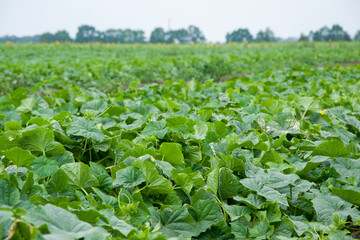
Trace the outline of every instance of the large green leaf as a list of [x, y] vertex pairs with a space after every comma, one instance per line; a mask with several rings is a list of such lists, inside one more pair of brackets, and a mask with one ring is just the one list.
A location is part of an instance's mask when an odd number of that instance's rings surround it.
[[164, 126], [166, 126], [166, 122], [164, 121], [157, 121], [155, 122], [151, 122], [143, 129], [142, 134], [146, 136], [151, 136], [154, 134], [157, 138], [162, 139], [168, 131], [168, 128]]
[[360, 188], [355, 186], [350, 186], [348, 185], [341, 188], [337, 188], [335, 187], [331, 188], [333, 194], [334, 194], [346, 200], [355, 205], [360, 206]]
[[164, 177], [160, 175], [159, 174], [155, 166], [151, 163], [147, 161], [141, 160], [136, 160], [133, 164], [132, 166], [137, 168], [140, 169], [145, 178], [147, 189], [146, 189], [149, 194], [172, 194], [174, 191], [171, 182]]
[[35, 160], [35, 158], [31, 153], [30, 151], [24, 150], [18, 147], [14, 147], [5, 152], [4, 156], [12, 162], [12, 163], [18, 167], [27, 166]]
[[64, 153], [65, 151], [64, 147], [58, 142], [54, 141], [54, 136], [53, 132], [49, 129], [41, 127], [35, 129], [26, 131], [22, 133], [22, 137], [20, 140], [20, 147], [35, 153], [37, 154], [41, 154], [51, 156], [53, 156]]
[[69, 184], [69, 180], [67, 174], [61, 169], [60, 169], [51, 176], [51, 180], [47, 183], [47, 189], [50, 194], [54, 192], [59, 193], [65, 189], [68, 185]]
[[195, 221], [189, 213], [185, 207], [179, 206], [171, 206], [161, 211], [160, 216], [160, 226], [159, 231], [163, 232], [166, 235], [172, 237], [177, 237], [181, 236], [189, 238], [196, 235], [196, 225]]
[[42, 156], [37, 158], [31, 163], [32, 171], [33, 172], [38, 175], [41, 179], [45, 178], [53, 174], [59, 169], [59, 165], [58, 162], [52, 159], [49, 159], [44, 156]]
[[220, 211], [219, 205], [213, 200], [202, 200], [195, 202], [197, 203], [193, 206], [196, 212], [196, 230], [198, 234], [205, 231], [210, 227], [214, 225], [223, 220], [223, 217]]
[[9, 235], [8, 232], [9, 231], [13, 221], [13, 213], [10, 211], [4, 210], [0, 210], [0, 238], [3, 239], [7, 239], [8, 235]]
[[102, 100], [91, 100], [93, 101], [86, 102], [81, 106], [80, 111], [83, 112], [89, 111], [96, 114], [100, 114], [104, 112], [107, 108], [107, 104], [106, 101]]
[[262, 238], [269, 239], [274, 230], [274, 226], [270, 225], [269, 225], [268, 221], [264, 218], [255, 224], [253, 228], [249, 229], [249, 233], [250, 237]]
[[82, 117], [81, 117], [70, 123], [66, 130], [67, 135], [79, 136], [99, 142], [103, 141], [105, 136], [104, 135], [102, 131], [97, 128], [96, 123], [90, 120], [88, 120]]
[[360, 213], [357, 209], [352, 207], [352, 204], [349, 203], [336, 196], [335, 196], [328, 194], [320, 194], [312, 200], [313, 206], [316, 212], [317, 220], [322, 222], [331, 223], [333, 222], [333, 214], [337, 214], [342, 220], [346, 220], [348, 216], [350, 216], [354, 219], [359, 219], [360, 217]]
[[239, 220], [231, 223], [231, 231], [233, 235], [234, 235], [236, 240], [245, 240], [249, 239], [248, 227], [245, 225]]
[[27, 98], [21, 101], [21, 105], [18, 107], [17, 107], [16, 111], [22, 113], [26, 113], [31, 112], [32, 109], [36, 106], [36, 102], [34, 98], [30, 97], [32, 98]]
[[218, 196], [222, 199], [224, 200], [232, 197], [237, 195], [238, 191], [238, 181], [236, 177], [226, 168], [217, 168], [215, 169], [209, 173], [207, 180], [207, 187], [209, 191]]
[[131, 166], [120, 170], [116, 172], [116, 178], [113, 184], [115, 186], [122, 186], [128, 188], [134, 187], [140, 184], [145, 181], [144, 175], [137, 169]]
[[164, 160], [170, 163], [181, 166], [184, 166], [184, 158], [182, 152], [182, 148], [180, 144], [176, 143], [171, 143], [165, 142], [167, 143], [162, 143], [160, 147], [160, 151], [164, 158]]
[[346, 157], [350, 155], [350, 154], [349, 150], [345, 147], [344, 143], [339, 139], [332, 139], [334, 140], [327, 141], [320, 144], [315, 148], [312, 154], [315, 155], [319, 155], [331, 157]]
[[19, 200], [20, 196], [20, 194], [18, 190], [14, 184], [6, 179], [0, 179], [0, 205], [5, 205], [12, 206], [16, 204]]
[[91, 187], [95, 187], [99, 185], [99, 183], [97, 179], [92, 173], [90, 167], [85, 164], [81, 162], [76, 162], [78, 163], [71, 163], [65, 164], [60, 167], [67, 175], [69, 179], [69, 184], [75, 187], [76, 188], [82, 189]]
[[121, 220], [115, 216], [113, 212], [109, 209], [105, 209], [100, 211], [98, 211], [102, 214], [108, 219], [108, 224], [101, 225], [113, 230], [114, 231], [120, 232], [123, 236], [128, 237], [128, 235], [132, 232], [137, 230], [134, 227], [127, 223], [123, 220]]
[[354, 178], [356, 182], [359, 182], [360, 180], [360, 161], [353, 159], [352, 159], [340, 157], [339, 158], [335, 158], [331, 163], [331, 166], [335, 169], [337, 173], [339, 173], [341, 177], [348, 178]]
[[44, 206], [40, 206], [35, 208], [28, 213], [25, 217], [26, 220], [32, 224], [37, 227], [44, 225], [46, 225], [48, 230], [49, 230], [50, 234], [44, 236], [53, 239], [55, 239], [62, 236], [62, 239], [69, 239], [88, 238], [96, 233], [101, 233], [101, 239], [109, 235], [104, 229], [98, 227], [94, 227], [87, 223], [79, 220], [75, 215], [65, 210], [65, 209], [48, 204]]

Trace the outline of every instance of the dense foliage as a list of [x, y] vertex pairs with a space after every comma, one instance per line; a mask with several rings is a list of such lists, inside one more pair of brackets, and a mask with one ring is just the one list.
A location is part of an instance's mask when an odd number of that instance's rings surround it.
[[[64, 89], [49, 92], [46, 85], [39, 85], [30, 91], [20, 88], [0, 97], [0, 237], [18, 239], [266, 239], [348, 239], [359, 234], [360, 222], [360, 164], [359, 160], [360, 112], [359, 82], [360, 70], [359, 66], [295, 67], [281, 71], [269, 71], [247, 77], [234, 78], [224, 82], [189, 80], [168, 80], [161, 84], [150, 84], [140, 87], [140, 81], [134, 80], [127, 89], [109, 95], [95, 89], [81, 87], [81, 75], [86, 75], [70, 58], [60, 69], [73, 69], [79, 79], [79, 86], [66, 87], [67, 81], [63, 79]], [[63, 61], [63, 55], [52, 56], [49, 52], [49, 69], [43, 69], [43, 62], [24, 63], [26, 52], [35, 50], [45, 59], [44, 49], [61, 52], [61, 48], [15, 46], [25, 51], [23, 59], [13, 60], [8, 66], [33, 67], [34, 72], [43, 70], [44, 75], [56, 73], [51, 61]], [[91, 46], [94, 58], [90, 69], [96, 69], [97, 55], [115, 48], [100, 50]], [[72, 46], [79, 54], [88, 51], [87, 47]], [[23, 74], [30, 73], [28, 67]], [[98, 85], [106, 83], [104, 79]]]
[[41, 45], [37, 44], [11, 45], [0, 44], [0, 95], [20, 87], [31, 88], [43, 81], [51, 82], [45, 86], [49, 89], [54, 89], [70, 87], [74, 84], [87, 88], [94, 87], [107, 92], [113, 92], [138, 79], [143, 83], [150, 82], [162, 82], [169, 79], [174, 80], [183, 79], [187, 81], [193, 79], [201, 81], [212, 79], [218, 80], [227, 75], [253, 73], [270, 70], [277, 70], [300, 65], [326, 65], [336, 63], [360, 61], [360, 42], [342, 43], [289, 43], [285, 44], [265, 43], [214, 45], [210, 44], [190, 45], [115, 45], [109, 44], [105, 45], [89, 44], [47, 44]]

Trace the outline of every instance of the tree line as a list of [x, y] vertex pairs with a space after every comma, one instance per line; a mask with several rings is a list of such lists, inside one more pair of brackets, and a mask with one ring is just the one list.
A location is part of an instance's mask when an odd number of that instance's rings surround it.
[[[95, 27], [87, 25], [83, 25], [78, 28], [76, 36], [73, 40], [65, 29], [52, 34], [53, 33], [48, 32], [38, 35], [21, 37], [11, 36], [0, 37], [0, 42], [16, 42], [20, 43], [31, 42], [37, 43], [70, 42], [83, 43], [92, 42], [115, 43], [180, 43], [185, 44], [206, 42], [205, 36], [198, 26], [191, 25], [187, 28], [166, 31], [160, 27], [153, 30], [150, 35], [150, 39], [146, 39], [144, 31], [140, 30], [124, 29], [109, 29], [105, 31], [98, 31]], [[312, 31], [307, 35], [302, 33], [298, 40], [301, 41], [360, 41], [360, 29], [356, 34], [352, 40], [350, 36], [340, 25], [336, 24], [329, 28], [325, 26], [316, 31]], [[238, 29], [226, 34], [226, 43], [237, 42], [276, 42], [282, 40], [276, 36], [270, 28], [258, 32], [254, 37], [247, 28], [240, 28]]]

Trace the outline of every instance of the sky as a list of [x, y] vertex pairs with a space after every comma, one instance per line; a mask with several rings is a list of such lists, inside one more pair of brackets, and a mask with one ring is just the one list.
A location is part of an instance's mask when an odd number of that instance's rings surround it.
[[230, 0], [183, 0], [179, 1], [169, 0], [0, 0], [0, 36], [9, 35], [15, 35], [20, 36], [40, 34], [46, 32], [54, 33], [59, 30], [67, 30], [73, 38], [79, 26], [85, 24], [91, 25], [102, 31], [112, 28], [119, 29], [127, 28], [144, 30], [148, 38], [152, 30], [157, 27], [162, 27], [166, 30], [184, 28], [190, 25], [196, 25], [202, 30], [209, 42], [225, 42], [225, 34], [239, 28], [248, 28], [254, 36], [260, 30], [270, 27], [278, 38], [299, 37], [302, 32], [307, 34], [312, 30], [316, 30], [326, 25], [330, 27], [334, 24], [340, 24], [352, 37], [360, 28], [360, 0]]

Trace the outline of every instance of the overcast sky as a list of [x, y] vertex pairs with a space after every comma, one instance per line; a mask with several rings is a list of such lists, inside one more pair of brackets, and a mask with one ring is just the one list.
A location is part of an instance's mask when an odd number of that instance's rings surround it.
[[307, 34], [310, 30], [316, 30], [325, 25], [330, 26], [338, 22], [352, 37], [360, 27], [360, 0], [218, 0], [183, 0], [179, 1], [167, 0], [0, 0], [0, 36], [7, 35], [15, 35], [19, 36], [39, 34], [47, 31], [52, 32], [65, 29], [74, 37], [78, 27], [83, 24], [93, 25], [99, 30], [105, 30], [111, 28], [122, 28], [141, 29], [145, 31], [147, 38], [155, 27], [159, 27], [175, 29], [186, 27], [191, 24], [198, 26], [204, 33], [208, 41], [224, 41], [226, 33], [238, 28], [248, 28], [253, 35], [269, 26], [277, 36], [285, 38], [290, 37], [298, 37], [303, 32]]

